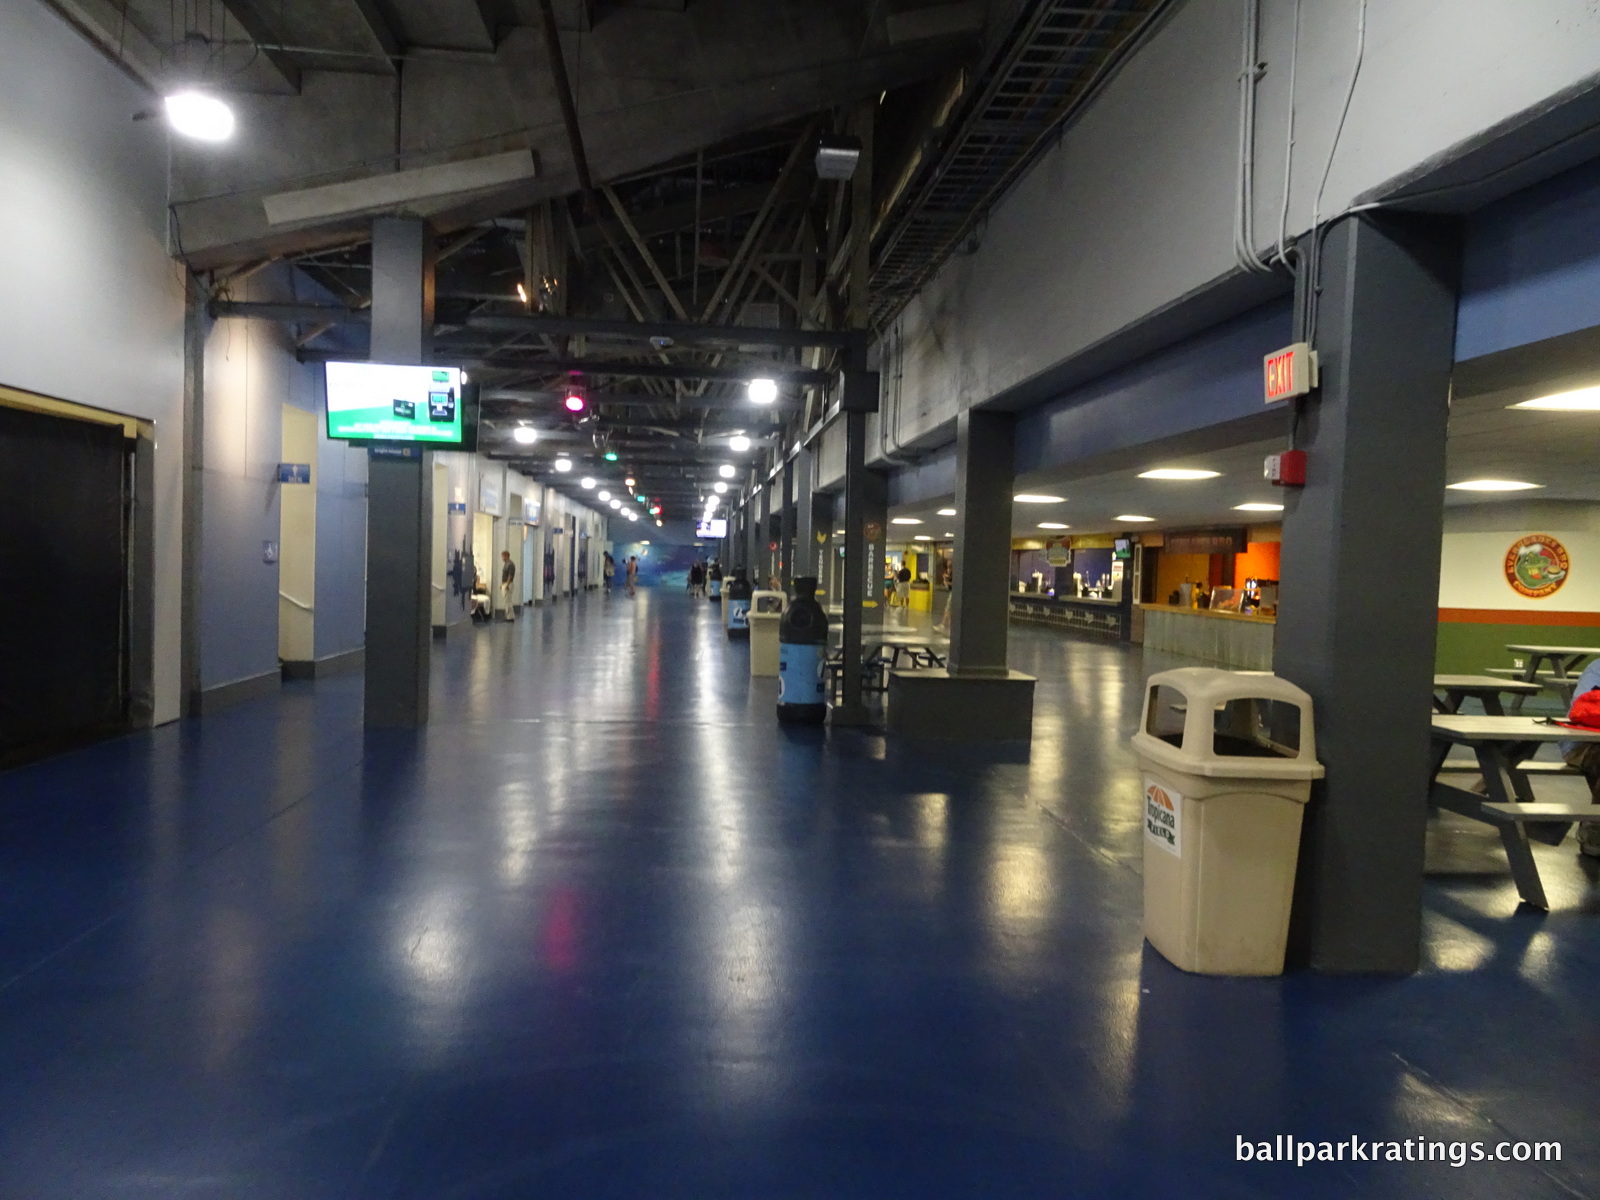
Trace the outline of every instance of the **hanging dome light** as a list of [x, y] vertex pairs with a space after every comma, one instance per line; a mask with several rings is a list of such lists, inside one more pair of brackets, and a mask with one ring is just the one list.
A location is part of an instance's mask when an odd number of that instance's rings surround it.
[[215, 97], [194, 90], [185, 90], [165, 96], [164, 107], [169, 125], [176, 133], [195, 140], [216, 143], [228, 140], [234, 134], [236, 123], [234, 113], [228, 105]]

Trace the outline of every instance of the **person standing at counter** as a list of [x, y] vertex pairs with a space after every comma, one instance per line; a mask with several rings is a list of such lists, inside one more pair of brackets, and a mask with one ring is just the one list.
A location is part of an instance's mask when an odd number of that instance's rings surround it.
[[903, 608], [909, 606], [909, 597], [912, 574], [908, 566], [902, 564], [894, 577], [894, 588], [896, 603]]

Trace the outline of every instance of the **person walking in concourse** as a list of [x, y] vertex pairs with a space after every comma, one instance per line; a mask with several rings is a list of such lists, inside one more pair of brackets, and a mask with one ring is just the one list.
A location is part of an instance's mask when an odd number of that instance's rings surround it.
[[629, 556], [626, 568], [626, 587], [627, 595], [631, 598], [636, 595], [638, 568], [638, 561], [636, 556]]
[[612, 590], [616, 567], [615, 559], [610, 552], [606, 551], [603, 555], [603, 566], [602, 570], [605, 596], [609, 596]]
[[505, 621], [515, 621], [514, 587], [516, 568], [508, 551], [502, 550], [501, 555], [502, 565], [500, 586], [502, 607]]

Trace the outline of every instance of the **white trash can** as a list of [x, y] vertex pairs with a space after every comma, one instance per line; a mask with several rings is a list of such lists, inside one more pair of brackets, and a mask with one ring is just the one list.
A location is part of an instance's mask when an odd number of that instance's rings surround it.
[[750, 674], [754, 677], [778, 677], [780, 658], [779, 629], [787, 600], [785, 593], [771, 590], [757, 590], [752, 593], [749, 616], [750, 638]]
[[1277, 975], [1283, 968], [1303, 813], [1313, 781], [1325, 773], [1315, 756], [1312, 703], [1306, 692], [1268, 673], [1185, 667], [1150, 677], [1140, 727], [1131, 741], [1143, 774], [1144, 837], [1144, 931], [1146, 939], [1174, 965], [1191, 972], [1224, 975]]

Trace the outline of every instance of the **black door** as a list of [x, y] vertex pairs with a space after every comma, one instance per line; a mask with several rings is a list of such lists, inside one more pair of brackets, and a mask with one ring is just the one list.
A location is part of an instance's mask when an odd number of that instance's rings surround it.
[[0, 762], [15, 761], [126, 727], [128, 686], [126, 621], [129, 474], [132, 462], [121, 428], [0, 407]]

